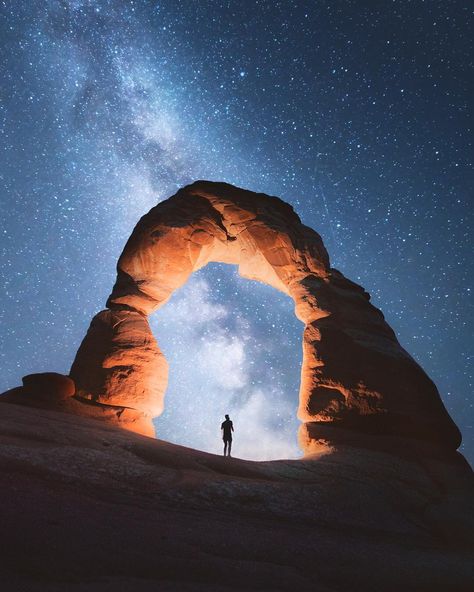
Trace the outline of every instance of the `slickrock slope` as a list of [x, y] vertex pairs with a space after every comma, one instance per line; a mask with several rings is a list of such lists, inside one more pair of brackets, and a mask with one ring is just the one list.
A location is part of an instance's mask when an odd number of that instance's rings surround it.
[[330, 267], [328, 255], [319, 235], [303, 224], [290, 206], [278, 198], [252, 192], [222, 183], [198, 181], [155, 207], [138, 222], [119, 259], [117, 281], [107, 302], [108, 310], [97, 313], [70, 369], [77, 387], [76, 398], [118, 408], [135, 410], [136, 421], [128, 423], [129, 410], [125, 427], [151, 434], [151, 418], [161, 413], [167, 381], [167, 364], [149, 328], [147, 316], [166, 302], [175, 290], [186, 282], [192, 272], [213, 261], [237, 264], [242, 276], [269, 284], [291, 296], [295, 303], [295, 314], [304, 324], [302, 373], [298, 416], [303, 421], [300, 442], [306, 452], [318, 451], [321, 440], [327, 441], [331, 426], [347, 428], [363, 434], [388, 434], [430, 441], [454, 451], [461, 442], [460, 433], [445, 410], [436, 387], [422, 369], [401, 346], [379, 310], [372, 305], [365, 290]]
[[165, 443], [91, 419], [55, 411], [1, 402], [0, 407], [0, 499], [0, 587], [2, 591], [143, 592], [147, 591], [206, 592], [253, 591], [372, 592], [472, 591], [474, 582], [472, 473], [461, 456], [455, 453], [422, 453], [415, 444], [398, 454], [377, 449], [379, 436], [359, 447], [344, 445], [318, 460], [280, 461], [259, 463], [223, 458]]

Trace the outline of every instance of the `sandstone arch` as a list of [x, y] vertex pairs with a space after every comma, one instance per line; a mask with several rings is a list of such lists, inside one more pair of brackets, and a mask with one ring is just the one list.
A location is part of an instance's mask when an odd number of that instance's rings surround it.
[[115, 411], [126, 427], [145, 433], [152, 433], [151, 417], [161, 414], [167, 381], [167, 364], [148, 325], [147, 316], [165, 303], [176, 289], [185, 283], [191, 274], [211, 261], [237, 264], [242, 276], [269, 284], [291, 296], [295, 303], [295, 314], [304, 323], [302, 368], [298, 416], [303, 423], [299, 440], [307, 452], [333, 428], [346, 428], [353, 433], [393, 435], [434, 442], [454, 450], [461, 444], [459, 431], [445, 410], [435, 385], [421, 368], [401, 346], [379, 310], [372, 305], [365, 290], [331, 267], [328, 255], [319, 234], [303, 225], [291, 206], [277, 198], [244, 190], [227, 184], [198, 181], [155, 207], [138, 222], [118, 262], [117, 279], [104, 311], [96, 315], [79, 349], [71, 370], [77, 389], [76, 397]]

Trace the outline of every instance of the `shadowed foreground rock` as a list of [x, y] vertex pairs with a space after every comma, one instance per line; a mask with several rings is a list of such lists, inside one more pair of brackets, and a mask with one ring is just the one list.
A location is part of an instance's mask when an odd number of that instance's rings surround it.
[[326, 425], [331, 424], [364, 434], [387, 434], [425, 440], [454, 451], [461, 442], [460, 432], [446, 412], [436, 387], [422, 369], [401, 346], [380, 311], [371, 304], [369, 294], [330, 266], [328, 254], [318, 233], [303, 224], [290, 205], [277, 198], [221, 183], [198, 181], [155, 207], [138, 222], [118, 262], [116, 283], [107, 302], [108, 309], [98, 313], [80, 347], [70, 373], [77, 386], [76, 398], [114, 407], [131, 408], [143, 419], [123, 426], [149, 434], [152, 429], [151, 418], [161, 413], [167, 382], [167, 364], [149, 328], [147, 316], [165, 304], [175, 290], [184, 284], [192, 273], [212, 261], [238, 265], [240, 276], [269, 284], [294, 299], [296, 316], [304, 323], [302, 368], [298, 415], [303, 423], [301, 444], [306, 452], [313, 452], [327, 435]]
[[318, 460], [280, 461], [257, 463], [224, 458], [176, 446], [119, 429], [93, 419], [3, 402], [0, 406], [0, 470], [2, 478], [0, 493], [0, 590], [7, 592], [73, 591], [148, 592], [246, 592], [254, 590], [301, 592], [471, 592], [474, 583], [472, 473], [458, 453], [418, 449], [419, 442], [407, 443], [403, 453], [390, 451], [378, 436], [367, 436], [358, 448], [346, 443]]

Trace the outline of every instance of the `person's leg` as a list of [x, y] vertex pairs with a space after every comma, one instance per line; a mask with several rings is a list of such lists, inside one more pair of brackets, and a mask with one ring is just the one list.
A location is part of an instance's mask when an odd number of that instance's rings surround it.
[[230, 458], [231, 454], [232, 440], [229, 440], [228, 443], [228, 455]]
[[228, 441], [224, 440], [224, 456], [226, 456], [227, 448], [227, 442]]

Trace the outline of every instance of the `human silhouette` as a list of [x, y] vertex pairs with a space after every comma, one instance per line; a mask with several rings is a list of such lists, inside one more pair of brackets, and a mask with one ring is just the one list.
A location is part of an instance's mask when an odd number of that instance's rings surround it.
[[234, 430], [233, 423], [230, 419], [228, 413], [225, 416], [225, 421], [221, 425], [222, 436], [224, 443], [224, 456], [231, 457], [232, 437], [232, 433]]

